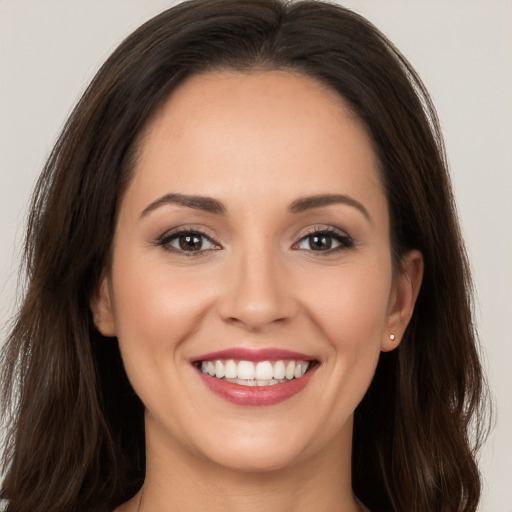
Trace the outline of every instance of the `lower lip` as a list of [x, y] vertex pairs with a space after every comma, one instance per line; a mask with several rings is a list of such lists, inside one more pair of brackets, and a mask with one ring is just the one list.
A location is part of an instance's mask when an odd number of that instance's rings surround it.
[[274, 405], [284, 401], [294, 396], [304, 389], [310, 380], [315, 368], [312, 368], [302, 377], [280, 384], [276, 384], [268, 386], [245, 386], [219, 379], [199, 371], [200, 376], [207, 387], [214, 393], [221, 398], [233, 404], [243, 406], [265, 406]]

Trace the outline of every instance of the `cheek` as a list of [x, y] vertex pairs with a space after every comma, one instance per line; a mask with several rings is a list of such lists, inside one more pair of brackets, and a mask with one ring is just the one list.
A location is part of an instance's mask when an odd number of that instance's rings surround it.
[[[189, 413], [183, 399], [183, 381], [189, 377], [190, 368], [186, 353], [187, 345], [186, 341], [194, 337], [199, 321], [211, 300], [203, 278], [190, 279], [187, 273], [158, 262], [146, 261], [139, 256], [128, 257], [125, 252], [124, 256], [114, 263], [112, 273], [114, 314], [120, 350], [127, 375], [135, 391], [149, 411], [165, 423], [180, 431], [180, 418], [186, 418]], [[175, 415], [167, 415], [170, 410], [179, 412]]]
[[318, 282], [317, 292], [311, 297], [310, 308], [311, 315], [324, 340], [328, 343], [328, 354], [326, 369], [333, 384], [325, 398], [333, 415], [340, 422], [349, 414], [351, 414], [366, 392], [373, 378], [380, 354], [382, 338], [386, 325], [389, 298], [392, 280], [391, 263], [382, 258], [363, 264], [347, 264], [322, 282]]
[[204, 280], [197, 276], [193, 279], [176, 269], [169, 269], [160, 264], [146, 264], [142, 270], [135, 258], [125, 258], [114, 266], [112, 275], [114, 304], [113, 308], [118, 337], [128, 372], [131, 360], [143, 359], [156, 369], [163, 356], [180, 358], [179, 344], [196, 329], [198, 320], [211, 302], [208, 292], [209, 287], [204, 285]]
[[369, 347], [379, 347], [386, 320], [391, 286], [391, 266], [377, 262], [373, 265], [355, 266], [347, 266], [321, 278], [317, 277], [315, 286], [308, 300], [309, 310], [316, 324], [324, 333], [336, 350], [347, 351], [353, 349]]

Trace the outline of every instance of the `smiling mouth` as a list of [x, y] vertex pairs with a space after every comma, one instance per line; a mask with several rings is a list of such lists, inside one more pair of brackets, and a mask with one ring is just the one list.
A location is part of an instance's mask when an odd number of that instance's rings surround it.
[[232, 404], [239, 406], [269, 406], [283, 402], [299, 394], [312, 380], [314, 375], [321, 364], [319, 360], [312, 357], [308, 354], [275, 347], [250, 348], [246, 347], [230, 347], [230, 348], [199, 355], [190, 361], [206, 387], [220, 398]]
[[239, 361], [231, 359], [226, 360], [218, 359], [217, 360], [199, 361], [196, 364], [198, 369], [203, 373], [211, 377], [242, 386], [269, 386], [286, 383], [294, 380], [302, 378], [314, 363], [313, 361], [293, 360], [262, 361], [256, 362], [244, 360]]

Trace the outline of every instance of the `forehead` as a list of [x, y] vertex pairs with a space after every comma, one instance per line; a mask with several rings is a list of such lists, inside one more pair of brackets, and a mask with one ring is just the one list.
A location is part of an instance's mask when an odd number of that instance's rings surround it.
[[373, 202], [372, 194], [383, 195], [375, 153], [365, 127], [338, 93], [311, 77], [285, 71], [266, 71], [246, 73], [224, 71], [204, 73], [190, 78], [174, 91], [148, 126], [141, 140], [133, 180], [129, 189], [135, 190], [141, 202], [153, 200], [156, 194], [171, 192], [202, 194], [223, 199], [246, 195], [246, 199], [263, 201], [264, 197], [277, 194], [290, 201], [297, 195], [333, 192], [356, 194]]

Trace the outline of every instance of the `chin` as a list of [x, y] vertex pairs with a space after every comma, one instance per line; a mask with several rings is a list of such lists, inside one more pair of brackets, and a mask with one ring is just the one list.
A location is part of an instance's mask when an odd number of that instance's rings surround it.
[[199, 443], [194, 443], [206, 458], [215, 464], [232, 471], [243, 473], [260, 473], [282, 471], [289, 469], [308, 460], [314, 459], [317, 454], [339, 448], [338, 441], [344, 442], [346, 437], [343, 433], [346, 429], [338, 430], [332, 424], [329, 429], [320, 431], [318, 426], [299, 421], [295, 418], [292, 422], [280, 422], [268, 424], [262, 421], [252, 424], [246, 424], [230, 425], [229, 429], [230, 435], [220, 429], [213, 436], [203, 437]]
[[228, 447], [224, 446], [221, 450], [216, 450], [211, 453], [206, 454], [211, 461], [224, 468], [235, 472], [244, 473], [267, 473], [285, 470], [292, 467], [300, 461], [304, 456], [304, 449], [294, 446], [282, 446], [276, 447], [274, 443], [264, 442], [246, 443], [235, 443]]

